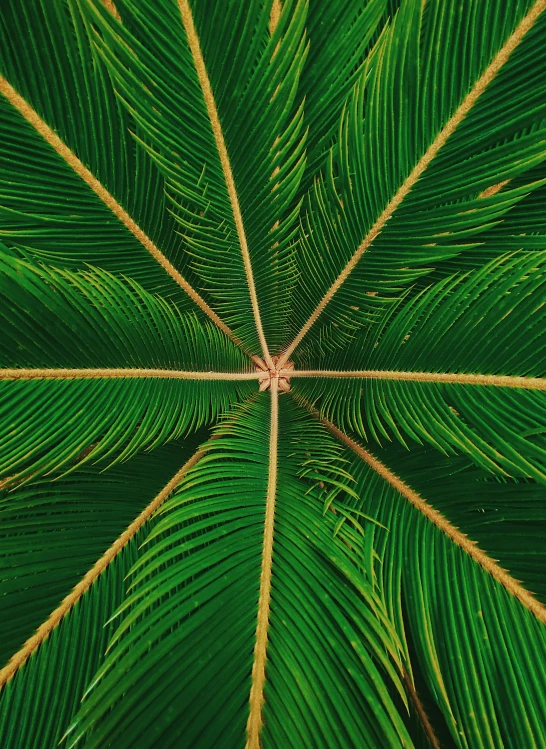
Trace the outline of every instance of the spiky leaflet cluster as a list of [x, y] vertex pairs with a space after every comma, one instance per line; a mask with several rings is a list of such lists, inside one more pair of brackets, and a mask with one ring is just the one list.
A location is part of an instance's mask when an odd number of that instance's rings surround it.
[[538, 747], [546, 745], [546, 622], [543, 533], [546, 521], [546, 227], [543, 207], [546, 194], [546, 0], [160, 0], [22, 0], [3, 9], [0, 26], [0, 536], [1, 637], [0, 747], [176, 747]]

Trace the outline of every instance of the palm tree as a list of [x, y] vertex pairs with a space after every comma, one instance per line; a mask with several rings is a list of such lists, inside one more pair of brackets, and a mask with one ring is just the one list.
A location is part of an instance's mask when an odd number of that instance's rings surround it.
[[256, 748], [546, 747], [545, 526], [546, 440], [546, 0], [20, 0], [3, 4], [0, 22], [0, 297], [1, 593], [0, 746], [4, 749], [71, 747], [241, 747]]

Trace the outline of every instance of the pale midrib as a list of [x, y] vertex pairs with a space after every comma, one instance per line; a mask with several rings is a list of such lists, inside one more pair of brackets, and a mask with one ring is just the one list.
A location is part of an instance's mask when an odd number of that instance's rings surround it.
[[273, 0], [273, 1], [270, 13], [269, 32], [272, 36], [277, 27], [281, 17], [282, 7], [281, 0]]
[[175, 489], [187, 471], [195, 465], [206, 452], [205, 448], [200, 448], [182, 467], [141, 513], [110, 547], [52, 613], [49, 617], [13, 656], [5, 667], [0, 670], [0, 689], [12, 678], [17, 671], [60, 623], [66, 615], [119, 553]]
[[511, 54], [530, 30], [540, 15], [546, 8], [546, 0], [537, 0], [529, 12], [510, 36], [460, 105], [426, 151], [379, 217], [340, 274], [328, 290], [302, 328], [280, 358], [277, 366], [280, 367], [286, 362], [336, 293], [354, 269], [363, 255], [382, 230], [387, 222], [428, 167], [438, 152], [447, 141], [509, 58]]
[[411, 678], [406, 669], [402, 666], [402, 679], [407, 693], [421, 722], [425, 734], [432, 749], [441, 749], [441, 746], [437, 737], [436, 736], [425, 709], [421, 702]]
[[113, 1], [114, 0], [102, 0], [103, 2], [104, 7], [117, 19], [115, 20], [122, 21]]
[[217, 315], [200, 295], [185, 279], [160, 250], [93, 174], [80, 160], [4, 77], [0, 76], [0, 91], [10, 103], [35, 129], [44, 139], [82, 179], [135, 237], [174, 280], [215, 324], [238, 346], [250, 356], [243, 343]]
[[66, 379], [129, 379], [152, 378], [192, 380], [242, 381], [259, 379], [262, 373], [256, 372], [231, 373], [227, 372], [200, 372], [162, 369], [131, 368], [91, 368], [87, 369], [53, 368], [8, 368], [0, 370], [0, 380]]
[[[349, 371], [323, 370], [290, 370], [288, 374], [292, 377], [327, 378], [370, 379], [425, 382], [504, 387], [525, 389], [546, 390], [546, 378], [517, 376], [453, 373], [412, 372], [389, 370], [371, 370]], [[284, 370], [279, 372], [282, 376]]]
[[[189, 371], [147, 368], [0, 368], [0, 380], [69, 379], [137, 379], [150, 378], [217, 381], [246, 381], [257, 380], [264, 377], [263, 371], [244, 372]], [[372, 379], [402, 381], [411, 381], [504, 387], [524, 389], [546, 390], [546, 378], [539, 378], [515, 376], [446, 373], [413, 372], [372, 370], [350, 371], [322, 370], [278, 370], [279, 377], [366, 379]]]
[[478, 547], [477, 543], [471, 540], [454, 526], [437, 510], [406, 484], [378, 459], [324, 417], [305, 400], [299, 397], [296, 399], [327, 427], [329, 431], [354, 452], [446, 535], [492, 576], [496, 580], [503, 585], [508, 592], [516, 598], [541, 621], [546, 623], [546, 607], [492, 559]]
[[262, 713], [264, 698], [265, 676], [271, 591], [272, 559], [278, 460], [278, 377], [271, 377], [271, 416], [268, 485], [267, 490], [263, 545], [255, 645], [252, 671], [246, 749], [260, 749], [259, 736], [262, 724]]
[[237, 191], [229, 157], [212, 89], [206, 68], [198, 36], [194, 24], [192, 11], [188, 0], [178, 0], [178, 5], [204, 98], [225, 179], [243, 260], [255, 323], [264, 358], [269, 369], [273, 369], [273, 362], [267, 344], [262, 324], [250, 255]]

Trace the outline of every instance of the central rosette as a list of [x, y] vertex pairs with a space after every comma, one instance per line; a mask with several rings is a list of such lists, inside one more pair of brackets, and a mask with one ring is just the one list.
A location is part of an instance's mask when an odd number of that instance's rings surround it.
[[294, 363], [291, 361], [286, 362], [281, 368], [277, 370], [276, 366], [279, 359], [279, 356], [272, 357], [273, 367], [272, 369], [264, 369], [257, 366], [256, 369], [260, 374], [259, 381], [259, 391], [263, 392], [271, 388], [271, 380], [274, 378], [278, 378], [278, 385], [280, 391], [289, 392], [291, 388], [290, 383], [290, 375], [294, 368]]

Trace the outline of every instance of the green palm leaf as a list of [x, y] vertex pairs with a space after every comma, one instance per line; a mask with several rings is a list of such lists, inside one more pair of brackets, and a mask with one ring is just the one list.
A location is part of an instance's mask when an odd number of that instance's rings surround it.
[[[435, 528], [412, 504], [411, 489], [405, 498], [370, 467], [362, 463], [354, 466], [364, 508], [390, 532], [375, 524], [369, 528], [382, 561], [378, 574], [382, 578], [386, 604], [398, 626], [400, 636], [412, 642], [419, 664], [451, 730], [461, 746], [540, 746], [546, 739], [546, 706], [542, 693], [545, 675], [544, 662], [546, 639], [543, 625], [514, 598], [514, 588], [507, 590], [495, 579], [496, 571], [476, 563], [449, 535], [451, 521], [456, 520], [461, 531], [475, 530], [469, 515], [482, 510], [485, 496], [497, 496], [504, 488], [510, 499], [509, 507], [522, 500], [522, 487], [515, 485], [489, 484], [474, 472], [465, 478], [465, 472], [442, 476], [441, 492], [438, 491], [438, 469], [430, 466], [436, 457], [425, 453], [412, 459], [411, 467], [403, 456], [385, 457], [392, 465], [403, 466], [403, 479], [420, 488], [419, 497], [434, 500], [435, 511], [443, 511]], [[494, 547], [501, 564], [510, 560], [512, 570], [518, 570], [509, 547], [514, 541], [514, 528], [504, 528], [505, 542]], [[531, 512], [543, 519], [544, 499], [535, 493]], [[541, 553], [541, 539], [535, 538], [532, 550]], [[472, 535], [489, 544], [490, 533]], [[532, 531], [524, 534], [526, 544], [533, 543]], [[502, 673], [502, 679], [491, 679], [493, 673]], [[495, 501], [495, 509], [502, 512], [502, 504]], [[461, 513], [463, 503], [469, 507], [466, 513]], [[462, 496], [462, 485], [469, 495]], [[510, 718], [505, 714], [509, 704]]]
[[[485, 3], [480, 11], [471, 0], [461, 6], [458, 0], [447, 0], [428, 5], [405, 1], [367, 59], [365, 70], [346, 105], [338, 140], [327, 166], [310, 195], [302, 245], [302, 294], [298, 314], [301, 332], [287, 348], [287, 356], [311, 329], [315, 341], [329, 331], [343, 342], [351, 331], [365, 323], [380, 301], [386, 302], [440, 261], [464, 252], [517, 201], [537, 186], [536, 180], [483, 197], [480, 193], [499, 182], [516, 177], [542, 161], [546, 151], [544, 102], [540, 84], [546, 72], [546, 58], [542, 43], [545, 22], [539, 4], [525, 16], [526, 2]], [[526, 81], [528, 69], [534, 70], [529, 85], [510, 96], [510, 106], [503, 105], [516, 68]], [[454, 25], [458, 13], [471, 25], [464, 43]], [[495, 121], [494, 127], [485, 127], [483, 123]], [[449, 85], [438, 82], [443, 76]]]
[[502, 257], [469, 275], [447, 278], [390, 310], [367, 334], [356, 338], [341, 356], [338, 351], [324, 357], [323, 366], [330, 371], [332, 378], [304, 380], [297, 390], [314, 403], [320, 398], [322, 411], [340, 425], [364, 437], [371, 436], [379, 442], [397, 438], [404, 444], [428, 442], [446, 454], [467, 453], [480, 465], [492, 471], [546, 480], [546, 418], [544, 390], [546, 386], [545, 313], [543, 302], [545, 291], [545, 253], [530, 253], [519, 256]]
[[9, 749], [68, 747], [259, 747], [524, 749], [546, 745], [546, 591], [545, 583], [546, 379], [545, 323], [546, 0], [108, 0], [22, 0], [3, 9], [0, 22], [0, 591], [0, 745]]
[[[164, 505], [138, 563], [134, 566], [130, 593], [119, 612], [124, 614], [90, 695], [83, 703], [76, 737], [98, 721], [98, 727], [85, 744], [101, 747], [115, 731], [121, 746], [133, 746], [144, 731], [144, 741], [168, 744], [180, 741], [195, 746], [231, 745], [243, 741], [247, 715], [248, 683], [259, 596], [259, 575], [267, 482], [269, 410], [263, 396], [258, 403], [243, 407], [228, 427], [221, 427], [207, 454], [183, 480], [174, 496]], [[397, 658], [397, 645], [375, 592], [346, 551], [342, 539], [333, 536], [334, 514], [323, 515], [321, 503], [313, 491], [302, 492], [296, 480], [303, 439], [328, 440], [317, 425], [304, 423], [290, 401], [281, 407], [280, 424], [286, 439], [280, 451], [275, 523], [278, 544], [273, 562], [269, 628], [264, 743], [278, 747], [291, 736], [305, 746], [318, 732], [326, 746], [382, 742], [395, 747], [410, 740], [367, 650], [374, 654], [401, 694], [403, 689], [387, 653]], [[135, 719], [152, 693], [161, 689], [167, 701], [149, 703], [145, 721]], [[130, 690], [125, 680], [137, 669], [141, 676]], [[297, 608], [304, 605], [309, 618], [298, 625]], [[343, 698], [332, 705], [328, 693], [337, 691]], [[321, 684], [323, 690], [310, 702], [309, 697]], [[365, 703], [377, 719], [370, 724]], [[341, 721], [346, 738], [340, 740], [338, 726]], [[286, 689], [291, 696], [289, 708], [284, 704]], [[178, 667], [173, 669], [172, 652], [176, 652]], [[359, 676], [359, 663], [366, 666]]]
[[321, 7], [314, 3], [310, 5], [308, 22], [309, 36], [312, 41], [308, 62], [302, 72], [301, 88], [305, 93], [305, 116], [309, 131], [307, 142], [308, 159], [307, 176], [310, 181], [325, 158], [325, 151], [329, 148], [337, 133], [339, 118], [348, 95], [361, 76], [367, 49], [381, 31], [381, 23], [386, 20], [386, 0], [361, 1], [348, 0], [344, 2], [332, 3], [327, 7]]
[[[146, 236], [160, 247], [166, 258], [185, 268], [180, 240], [169, 217], [162, 179], [143, 149], [136, 147], [129, 131], [135, 126], [117, 102], [107, 73], [86, 41], [86, 23], [75, 3], [24, 1], [3, 10], [0, 26], [0, 62], [3, 95], [0, 100], [2, 237], [25, 255], [74, 269], [80, 268], [86, 263], [96, 264], [107, 270], [121, 270], [148, 288], [185, 304], [185, 296], [173, 279], [160, 267], [126, 223], [131, 218]], [[92, 188], [58, 150], [65, 144], [99, 183]], [[28, 122], [31, 111], [20, 109], [26, 103], [62, 142], [50, 143], [37, 128], [38, 121]], [[112, 213], [113, 203], [105, 204], [106, 193], [128, 213], [123, 218]], [[65, 98], [48, 96], [50, 91], [66, 92]]]
[[278, 328], [284, 324], [294, 273], [293, 246], [298, 206], [294, 199], [304, 166], [303, 114], [296, 97], [299, 76], [305, 57], [305, 0], [286, 3], [278, 28], [269, 34], [269, 5], [253, 0], [247, 7], [232, 2], [228, 14], [213, 2], [198, 5], [194, 16], [187, 1], [159, 10], [154, 3], [133, 3], [129, 0], [118, 4], [122, 16], [129, 13], [131, 24], [121, 25], [97, 2], [93, 15], [105, 40], [101, 47], [105, 60], [112, 71], [124, 103], [142, 128], [150, 151], [165, 177], [189, 253], [195, 256], [193, 268], [215, 299], [222, 315], [256, 354], [265, 336], [278, 348]]
[[[1, 354], [3, 366], [17, 359], [19, 368], [6, 368], [0, 373], [2, 426], [0, 432], [3, 448], [0, 472], [12, 471], [11, 481], [59, 469], [68, 462], [103, 459], [118, 451], [113, 462], [126, 459], [139, 450], [149, 449], [187, 433], [218, 417], [235, 398], [250, 390], [245, 380], [255, 375], [231, 375], [229, 369], [242, 368], [247, 360], [213, 324], [199, 322], [193, 314], [181, 315], [176, 306], [146, 292], [134, 282], [120, 280], [100, 270], [75, 272], [36, 268], [5, 255], [0, 276], [0, 303], [5, 323], [5, 345]], [[220, 372], [205, 371], [213, 367]]]
[[[2, 498], [2, 591], [7, 617], [2, 623], [3, 655], [11, 644], [18, 645], [33, 634], [33, 626], [45, 619], [56, 603], [62, 600], [67, 609], [60, 623], [50, 618], [45, 621], [52, 633], [39, 650], [4, 688], [1, 706], [0, 737], [5, 746], [56, 746], [77, 708], [89, 680], [102, 659], [111, 629], [107, 619], [123, 599], [127, 574], [138, 555], [138, 548], [147, 533], [141, 526], [149, 516], [150, 501], [163, 484], [177, 473], [181, 463], [190, 457], [195, 444], [170, 445], [151, 455], [112, 470], [106, 479], [96, 470], [82, 469], [48, 487], [44, 482], [6, 495]], [[57, 684], [55, 705], [51, 710], [31, 711], [22, 695], [33, 694], [38, 704], [47, 700], [52, 684], [53, 673]], [[80, 596], [70, 595], [71, 584], [79, 580]], [[119, 544], [119, 532], [125, 532], [124, 545]], [[150, 504], [162, 499], [161, 491]], [[106, 571], [99, 576], [99, 568], [107, 565]], [[126, 532], [128, 520], [133, 521]]]
[[58, 601], [81, 579], [108, 545], [113, 542], [138, 513], [145, 497], [152, 497], [178, 469], [182, 454], [191, 455], [191, 447], [174, 443], [102, 474], [98, 467], [82, 467], [66, 478], [53, 482], [42, 480], [13, 491], [3, 489], [1, 498], [2, 568], [4, 573], [1, 588], [6, 616], [2, 621], [2, 662], [6, 661], [53, 609]]

